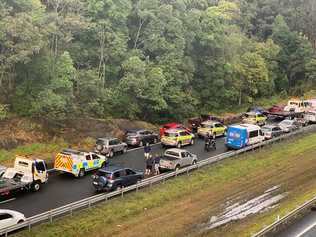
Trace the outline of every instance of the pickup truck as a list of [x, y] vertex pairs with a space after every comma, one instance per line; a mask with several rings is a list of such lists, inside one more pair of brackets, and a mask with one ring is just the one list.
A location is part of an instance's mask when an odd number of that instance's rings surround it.
[[35, 192], [40, 190], [42, 184], [46, 183], [48, 179], [48, 175], [45, 163], [43, 160], [37, 159], [30, 159], [26, 157], [17, 156], [15, 160], [14, 167], [12, 168], [7, 168], [4, 173], [0, 179], [0, 197], [5, 197], [17, 193], [17, 192], [26, 190], [27, 191], [31, 190]]
[[191, 153], [186, 150], [182, 149], [178, 149], [174, 148], [175, 149], [169, 149], [165, 151], [164, 155], [161, 159], [159, 164], [159, 168], [163, 170], [177, 170], [185, 166], [196, 164], [198, 159], [196, 155]]

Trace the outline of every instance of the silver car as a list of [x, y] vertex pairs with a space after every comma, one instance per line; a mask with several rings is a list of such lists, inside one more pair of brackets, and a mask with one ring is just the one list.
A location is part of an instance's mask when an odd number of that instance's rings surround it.
[[100, 153], [109, 157], [113, 157], [115, 154], [120, 153], [124, 153], [127, 151], [128, 145], [117, 138], [98, 138], [96, 142], [95, 149], [96, 152]]
[[196, 164], [197, 160], [198, 160], [196, 155], [191, 153], [186, 150], [173, 148], [174, 149], [169, 149], [165, 151], [164, 156], [161, 158], [159, 166], [160, 166], [160, 169], [173, 170], [177, 170], [185, 166]]
[[287, 133], [292, 132], [295, 130], [297, 130], [300, 126], [300, 124], [294, 120], [284, 119], [286, 120], [284, 120], [277, 125], [283, 130], [283, 131]]

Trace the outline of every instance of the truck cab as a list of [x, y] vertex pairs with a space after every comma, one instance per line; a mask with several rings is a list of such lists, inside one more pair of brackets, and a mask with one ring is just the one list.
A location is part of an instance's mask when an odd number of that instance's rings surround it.
[[310, 109], [311, 109], [311, 104], [308, 102], [296, 99], [291, 99], [293, 100], [289, 100], [287, 106], [285, 106], [284, 111], [288, 112], [292, 112], [301, 113], [305, 112]]
[[0, 187], [0, 191], [1, 195], [5, 190], [8, 194], [12, 191], [27, 189], [31, 189], [34, 191], [38, 191], [42, 184], [46, 183], [48, 179], [48, 174], [46, 166], [44, 161], [40, 159], [30, 159], [27, 157], [17, 156], [15, 160], [14, 167], [10, 168], [7, 168], [3, 175], [1, 179]]

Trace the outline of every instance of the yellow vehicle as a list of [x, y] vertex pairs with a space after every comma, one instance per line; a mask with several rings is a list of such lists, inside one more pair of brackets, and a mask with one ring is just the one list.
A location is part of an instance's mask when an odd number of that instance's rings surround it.
[[208, 133], [215, 134], [215, 136], [222, 136], [225, 134], [226, 128], [222, 123], [214, 121], [209, 120], [204, 122], [203, 122], [199, 128], [198, 129], [198, 135], [200, 138], [205, 137]]
[[167, 146], [171, 146], [175, 147], [180, 148], [185, 145], [193, 145], [194, 143], [194, 135], [183, 129], [169, 129], [165, 131], [164, 134], [161, 139], [161, 143], [163, 147]]
[[107, 158], [103, 155], [92, 152], [79, 151], [70, 149], [66, 149], [56, 155], [54, 165], [54, 169], [57, 171], [74, 174], [73, 175], [76, 177], [83, 177], [86, 173], [88, 171], [95, 170], [105, 166], [107, 161]]
[[253, 112], [249, 112], [245, 114], [243, 119], [243, 123], [253, 124], [258, 125], [265, 125], [267, 118], [266, 116], [261, 113]]

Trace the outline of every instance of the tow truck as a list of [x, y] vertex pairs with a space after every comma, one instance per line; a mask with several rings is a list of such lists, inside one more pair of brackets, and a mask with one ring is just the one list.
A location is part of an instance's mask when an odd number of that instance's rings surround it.
[[21, 156], [17, 156], [14, 163], [14, 167], [6, 169], [4, 173], [0, 179], [0, 197], [4, 198], [4, 197], [15, 194], [21, 191], [32, 191], [36, 192], [40, 190], [42, 184], [47, 183], [48, 179], [48, 174], [46, 166], [44, 161], [40, 159], [32, 159], [28, 157]]

